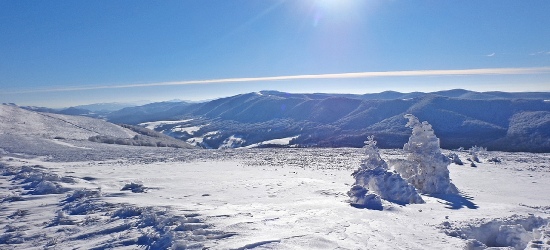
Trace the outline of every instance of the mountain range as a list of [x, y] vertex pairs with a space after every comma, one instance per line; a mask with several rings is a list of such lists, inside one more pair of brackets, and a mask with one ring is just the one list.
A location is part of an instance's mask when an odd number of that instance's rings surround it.
[[312, 94], [296, 94], [273, 91], [263, 91], [238, 95], [200, 103], [178, 102], [161, 102], [126, 108], [102, 114], [103, 118], [110, 122], [144, 126], [205, 148], [246, 147], [362, 147], [368, 135], [374, 135], [380, 147], [387, 148], [397, 148], [403, 146], [410, 134], [410, 129], [405, 127], [406, 121], [402, 116], [410, 113], [431, 124], [441, 142], [441, 147], [452, 149], [461, 147], [468, 148], [475, 145], [486, 147], [490, 150], [544, 152], [550, 152], [550, 93], [542, 92], [523, 92], [519, 93], [497, 92], [479, 92], [457, 89], [428, 93], [419, 92], [403, 93], [390, 91], [366, 95], [316, 93]]

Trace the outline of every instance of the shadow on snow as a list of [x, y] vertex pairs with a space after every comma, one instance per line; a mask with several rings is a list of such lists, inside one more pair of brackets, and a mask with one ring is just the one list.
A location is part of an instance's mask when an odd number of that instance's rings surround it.
[[428, 196], [436, 198], [443, 200], [444, 201], [438, 201], [441, 203], [446, 205], [446, 208], [451, 209], [460, 209], [466, 207], [470, 209], [476, 209], [480, 207], [471, 201], [474, 199], [470, 196], [469, 196], [462, 193], [460, 194], [436, 194], [426, 195]]

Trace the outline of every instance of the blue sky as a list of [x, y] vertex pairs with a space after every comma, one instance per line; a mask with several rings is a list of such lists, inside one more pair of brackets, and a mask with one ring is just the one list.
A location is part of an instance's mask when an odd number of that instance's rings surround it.
[[[406, 92], [462, 88], [479, 91], [550, 91], [550, 0], [517, 1], [499, 0], [451, 0], [447, 1], [431, 0], [259, 0], [103, 1], [52, 1], [0, 0], [0, 101], [53, 107], [102, 102], [122, 102], [142, 100], [156, 101], [173, 99], [200, 100], [262, 90], [276, 90], [294, 92], [327, 92], [370, 93], [391, 90]], [[357, 77], [346, 77], [340, 73], [370, 72]], [[295, 77], [304, 75], [317, 75], [313, 77]], [[484, 69], [474, 73], [469, 69]], [[275, 80], [267, 77], [284, 76]], [[440, 72], [454, 70], [447, 75]], [[244, 82], [233, 79], [248, 78]]]

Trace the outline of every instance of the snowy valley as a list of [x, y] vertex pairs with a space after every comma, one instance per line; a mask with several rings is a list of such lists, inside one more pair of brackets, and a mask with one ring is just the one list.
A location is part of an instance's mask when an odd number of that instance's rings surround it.
[[389, 91], [376, 94], [355, 95], [347, 94], [299, 94], [274, 91], [264, 91], [242, 94], [198, 103], [182, 102], [159, 102], [102, 113], [78, 108], [56, 110], [27, 107], [32, 110], [41, 110], [66, 114], [78, 114], [106, 119], [111, 122], [143, 126], [203, 148], [253, 147], [362, 147], [368, 136], [375, 135], [381, 148], [400, 148], [407, 142], [410, 132], [403, 124], [403, 114], [413, 114], [423, 121], [430, 121], [441, 141], [441, 147], [447, 149], [468, 148], [478, 145], [492, 150], [530, 152], [550, 152], [550, 101], [550, 94], [545, 92], [521, 93], [491, 92], [478, 92], [456, 89], [429, 93], [416, 92], [402, 93]]

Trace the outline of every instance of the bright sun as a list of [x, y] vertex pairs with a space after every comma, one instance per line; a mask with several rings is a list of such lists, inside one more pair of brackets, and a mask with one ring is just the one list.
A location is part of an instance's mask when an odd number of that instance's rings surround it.
[[359, 3], [361, 1], [355, 0], [316, 0], [316, 4], [317, 4], [319, 8], [323, 9], [325, 11], [337, 12], [344, 11], [348, 10]]

